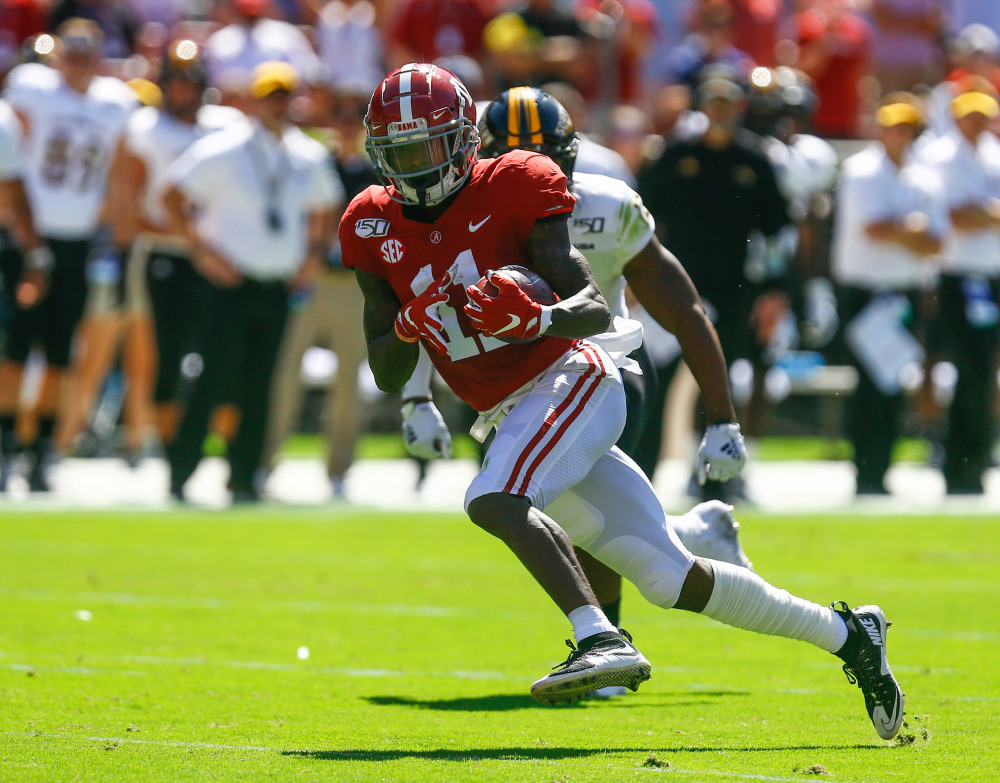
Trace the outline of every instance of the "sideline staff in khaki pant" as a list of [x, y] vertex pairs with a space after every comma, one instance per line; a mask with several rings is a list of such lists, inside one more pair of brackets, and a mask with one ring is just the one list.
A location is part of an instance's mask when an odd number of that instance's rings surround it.
[[[302, 358], [307, 348], [318, 345], [330, 348], [337, 356], [339, 366], [327, 392], [322, 419], [322, 430], [327, 449], [327, 470], [334, 496], [342, 497], [344, 493], [344, 476], [353, 463], [355, 447], [361, 421], [357, 379], [360, 366], [368, 354], [364, 331], [359, 326], [363, 319], [364, 301], [353, 272], [341, 266], [339, 241], [335, 241], [312, 295], [302, 308], [291, 313], [272, 388], [272, 403], [263, 462], [265, 470], [273, 469], [277, 453], [299, 415], [304, 391], [300, 376]], [[348, 200], [378, 180], [363, 153], [364, 128], [363, 120], [372, 89], [358, 87], [339, 87], [320, 95], [332, 101], [324, 108], [337, 142], [334, 162]]]
[[364, 303], [352, 271], [327, 266], [319, 276], [313, 293], [304, 308], [291, 314], [275, 373], [265, 461], [272, 467], [277, 452], [301, 410], [303, 395], [303, 386], [299, 372], [304, 351], [315, 345], [328, 346], [337, 356], [338, 366], [326, 395], [322, 419], [323, 435], [328, 448], [327, 469], [335, 496], [343, 495], [343, 478], [353, 461], [359, 423], [358, 371], [367, 354], [364, 332], [357, 327], [363, 317]]

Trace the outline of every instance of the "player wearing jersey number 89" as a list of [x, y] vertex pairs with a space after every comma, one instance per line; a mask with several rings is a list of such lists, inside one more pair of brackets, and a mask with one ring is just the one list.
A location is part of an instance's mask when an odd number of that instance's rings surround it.
[[[365, 299], [364, 324], [373, 374], [380, 389], [396, 393], [406, 384], [418, 361], [418, 346], [399, 338], [394, 327], [399, 311], [448, 270], [452, 283], [437, 289], [448, 298], [438, 305], [446, 354], [428, 354], [451, 389], [480, 412], [481, 424], [497, 429], [482, 468], [466, 493], [466, 509], [472, 521], [507, 544], [571, 622], [578, 644], [564, 664], [532, 685], [532, 696], [545, 703], [569, 702], [609, 684], [635, 688], [650, 675], [650, 663], [604, 615], [573, 551], [574, 542], [630, 579], [652, 604], [695, 611], [742, 628], [803, 640], [840, 655], [865, 693], [870, 715], [882, 737], [894, 736], [902, 721], [902, 699], [884, 656], [884, 615], [875, 606], [865, 613], [821, 607], [772, 587], [747, 569], [693, 557], [671, 529], [654, 491], [634, 462], [614, 446], [626, 419], [621, 375], [606, 351], [584, 338], [608, 328], [611, 314], [581, 254], [570, 244], [566, 218], [575, 204], [564, 175], [548, 157], [518, 150], [494, 160], [476, 161], [476, 136], [464, 87], [448, 72], [430, 65], [411, 63], [391, 73], [373, 95], [366, 124], [371, 145], [379, 148], [382, 161], [402, 159], [390, 154], [392, 146], [426, 145], [428, 166], [418, 171], [383, 169], [386, 185], [369, 189], [352, 200], [339, 226], [344, 264], [356, 270]], [[507, 345], [476, 330], [467, 318], [468, 288], [486, 273], [510, 262], [529, 267], [547, 280], [560, 301], [551, 307], [552, 323], [538, 340]], [[370, 230], [375, 220], [403, 250], [387, 259]], [[870, 621], [878, 628], [880, 646], [862, 630]], [[561, 525], [542, 510], [559, 503]], [[469, 157], [457, 154], [470, 143]]]
[[103, 38], [100, 28], [92, 21], [71, 18], [60, 26], [52, 48], [53, 68], [39, 63], [25, 63], [8, 73], [4, 96], [19, 117], [24, 133], [23, 176], [37, 231], [51, 251], [53, 260], [47, 295], [36, 307], [16, 310], [10, 328], [5, 360], [0, 371], [0, 439], [8, 452], [16, 440], [14, 427], [25, 362], [35, 344], [44, 350], [46, 365], [36, 405], [38, 416], [37, 438], [31, 450], [34, 460], [28, 477], [31, 490], [44, 491], [49, 488], [48, 472], [57, 412], [72, 400], [61, 393], [63, 376], [72, 358], [82, 356], [85, 351], [71, 351], [88, 300], [88, 265], [103, 214], [116, 215], [115, 195], [108, 190], [109, 173], [120, 155], [120, 143], [129, 115], [138, 104], [135, 93], [120, 80], [98, 75]]

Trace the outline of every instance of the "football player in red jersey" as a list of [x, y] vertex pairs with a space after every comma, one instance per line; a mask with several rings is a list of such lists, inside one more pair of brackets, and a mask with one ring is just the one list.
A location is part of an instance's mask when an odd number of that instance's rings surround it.
[[[480, 412], [479, 430], [496, 427], [496, 436], [466, 494], [465, 507], [473, 522], [504, 541], [568, 617], [578, 644], [564, 664], [532, 685], [532, 696], [545, 703], [569, 702], [608, 684], [635, 688], [650, 675], [650, 663], [603, 614], [572, 549], [575, 543], [633, 582], [651, 603], [698, 612], [740, 628], [803, 640], [840, 655], [865, 692], [869, 715], [882, 737], [896, 736], [902, 721], [902, 695], [885, 658], [885, 616], [878, 607], [823, 607], [774, 588], [748, 569], [695, 557], [681, 545], [646, 477], [614, 444], [624, 427], [626, 407], [621, 375], [606, 351], [584, 338], [606, 330], [610, 314], [584, 258], [570, 244], [567, 221], [574, 204], [561, 169], [549, 157], [519, 149], [491, 160], [477, 160], [478, 139], [472, 102], [462, 83], [446, 70], [428, 64], [408, 64], [391, 73], [374, 93], [366, 120], [369, 152], [386, 184], [369, 188], [352, 201], [339, 225], [344, 265], [355, 269], [366, 301], [364, 322], [370, 363], [380, 389], [399, 392], [417, 365], [419, 340], [451, 389]], [[561, 301], [542, 307], [513, 286], [502, 285], [495, 299], [480, 295], [471, 287], [488, 271], [510, 264], [526, 265], [547, 280]], [[561, 527], [542, 510], [558, 497]], [[496, 337], [536, 339], [509, 344]]]

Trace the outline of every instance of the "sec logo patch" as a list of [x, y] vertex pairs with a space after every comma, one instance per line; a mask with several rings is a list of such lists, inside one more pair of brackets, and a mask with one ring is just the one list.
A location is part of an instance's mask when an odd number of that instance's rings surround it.
[[405, 253], [405, 249], [403, 243], [395, 239], [388, 239], [381, 246], [381, 253], [386, 263], [391, 264], [395, 264], [402, 260]]

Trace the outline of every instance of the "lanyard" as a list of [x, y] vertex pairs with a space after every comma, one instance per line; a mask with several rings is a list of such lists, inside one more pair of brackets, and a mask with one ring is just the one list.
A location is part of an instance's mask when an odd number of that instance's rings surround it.
[[258, 129], [251, 138], [248, 148], [253, 169], [256, 177], [264, 189], [265, 197], [265, 223], [272, 232], [280, 232], [283, 228], [283, 221], [280, 206], [280, 193], [290, 172], [290, 163], [279, 141], [277, 147], [277, 164], [272, 168], [268, 163], [267, 149], [263, 147], [262, 130]]

